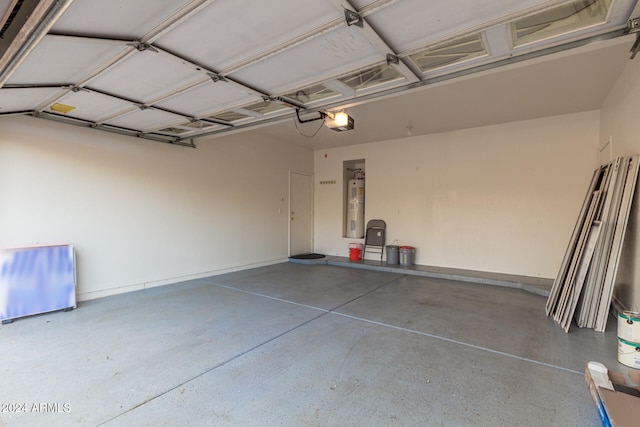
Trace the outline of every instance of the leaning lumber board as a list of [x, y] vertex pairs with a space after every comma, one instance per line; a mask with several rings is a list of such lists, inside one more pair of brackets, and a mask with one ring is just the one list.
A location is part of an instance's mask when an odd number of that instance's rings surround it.
[[590, 306], [590, 301], [594, 292], [594, 288], [593, 277], [596, 273], [596, 261], [602, 251], [603, 241], [602, 243], [603, 215], [604, 207], [606, 203], [607, 196], [607, 192], [612, 176], [614, 163], [613, 161], [601, 167], [602, 174], [602, 178], [597, 188], [601, 193], [599, 204], [596, 212], [595, 219], [601, 222], [601, 228], [599, 237], [596, 244], [592, 258], [591, 264], [583, 285], [583, 290], [578, 302], [578, 306], [576, 314], [576, 322], [579, 327], [587, 327], [586, 323], [588, 318], [588, 310]]
[[597, 315], [604, 288], [604, 281], [606, 274], [613, 245], [615, 227], [620, 209], [621, 201], [628, 170], [629, 157], [622, 157], [618, 159], [617, 166], [614, 170], [614, 175], [610, 186], [611, 190], [607, 196], [608, 206], [605, 206], [603, 213], [603, 220], [604, 228], [601, 233], [603, 233], [602, 244], [602, 250], [597, 259], [596, 270], [596, 274], [594, 277], [594, 292], [590, 300], [589, 313], [587, 325], [590, 328], [595, 328], [597, 319]]
[[570, 297], [567, 307], [565, 310], [561, 323], [565, 332], [568, 332], [570, 328], [580, 294], [581, 294], [585, 279], [590, 266], [595, 247], [601, 228], [601, 221], [596, 221], [592, 224], [586, 246], [580, 266], [576, 275], [576, 279]]
[[546, 313], [548, 317], [554, 311], [557, 304], [557, 299], [559, 295], [561, 287], [564, 282], [567, 272], [578, 237], [584, 225], [584, 221], [588, 210], [592, 194], [600, 179], [601, 170], [599, 169], [594, 172], [582, 206], [575, 226], [573, 231], [556, 279], [555, 279], [546, 304]]
[[608, 262], [608, 266], [603, 285], [603, 292], [598, 309], [598, 313], [595, 328], [596, 332], [604, 332], [608, 317], [617, 272], [632, 203], [638, 176], [639, 156], [635, 156], [630, 159], [628, 166], [628, 172], [626, 176], [621, 203], [614, 233], [611, 252]]
[[600, 286], [600, 278], [604, 260], [608, 252], [609, 240], [611, 225], [610, 215], [612, 199], [621, 159], [617, 158], [606, 165], [606, 178], [601, 184], [601, 188], [603, 192], [602, 205], [600, 209], [600, 217], [598, 218], [602, 224], [600, 232], [600, 236], [596, 245], [592, 261], [591, 269], [587, 278], [586, 287], [580, 307], [580, 314], [578, 320], [578, 326], [592, 328], [593, 308], [593, 302], [594, 298], [598, 298], [601, 293]]
[[567, 272], [566, 277], [561, 287], [559, 299], [555, 308], [554, 319], [560, 324], [568, 300], [575, 282], [576, 273], [583, 257], [583, 253], [586, 246], [590, 231], [592, 227], [593, 219], [597, 208], [601, 192], [595, 191], [591, 196], [591, 198], [584, 225], [581, 229], [572, 256]]

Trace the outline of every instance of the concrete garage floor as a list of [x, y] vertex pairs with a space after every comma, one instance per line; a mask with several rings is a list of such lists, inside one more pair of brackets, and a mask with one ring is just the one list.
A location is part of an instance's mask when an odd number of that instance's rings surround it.
[[25, 318], [0, 327], [0, 400], [5, 411], [0, 413], [0, 426], [391, 426], [598, 426], [599, 419], [582, 374], [586, 361], [595, 360], [617, 370], [615, 321], [612, 317], [605, 335], [574, 327], [567, 335], [544, 313], [545, 297], [518, 289], [393, 272], [325, 265], [285, 263], [84, 302], [73, 312], [59, 312]]

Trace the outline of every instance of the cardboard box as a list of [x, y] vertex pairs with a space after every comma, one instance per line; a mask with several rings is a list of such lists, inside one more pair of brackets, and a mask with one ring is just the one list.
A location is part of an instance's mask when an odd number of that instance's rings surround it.
[[628, 378], [622, 373], [608, 370], [605, 366], [597, 362], [589, 362], [585, 369], [585, 378], [593, 399], [596, 404], [601, 421], [603, 426], [635, 427], [639, 425], [640, 419], [640, 371], [630, 371]]

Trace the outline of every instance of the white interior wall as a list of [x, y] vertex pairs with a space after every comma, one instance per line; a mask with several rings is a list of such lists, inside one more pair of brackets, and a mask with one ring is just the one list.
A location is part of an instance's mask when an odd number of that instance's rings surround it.
[[416, 247], [415, 263], [419, 264], [551, 278], [556, 276], [598, 158], [599, 111], [587, 112], [444, 133], [315, 151], [315, 182], [336, 180], [336, 184], [315, 185], [315, 252], [348, 256], [348, 243], [359, 240], [342, 238], [342, 161], [361, 159], [366, 161], [365, 217], [385, 219], [388, 229], [387, 241]]
[[[612, 157], [635, 155], [640, 154], [640, 79], [640, 57], [628, 62], [628, 63], [605, 101], [601, 110], [601, 121], [600, 142], [604, 147], [610, 140]], [[640, 270], [636, 267], [640, 262], [640, 225], [640, 184], [636, 189], [630, 217], [616, 280], [615, 293], [620, 302], [629, 309], [640, 310]]]
[[[4, 204], [0, 212], [0, 246], [70, 241], [77, 247], [80, 300], [285, 260], [287, 255], [288, 170], [315, 173], [315, 252], [348, 256], [348, 243], [356, 240], [342, 238], [343, 220], [342, 166], [344, 160], [365, 159], [367, 177], [366, 218], [384, 218], [389, 225], [388, 241], [416, 246], [416, 263], [421, 264], [551, 278], [555, 277], [598, 156], [600, 112], [595, 111], [318, 151], [313, 158], [309, 150], [246, 133], [199, 143], [196, 150], [130, 138], [23, 117], [0, 119], [0, 192]], [[335, 179], [336, 184], [317, 184]]]
[[245, 134], [199, 142], [195, 149], [142, 140], [25, 117], [0, 117], [0, 247], [41, 243], [70, 242], [76, 247], [78, 264], [78, 299], [86, 299], [286, 260], [288, 253], [288, 173], [290, 169], [312, 173], [313, 153], [307, 149]]

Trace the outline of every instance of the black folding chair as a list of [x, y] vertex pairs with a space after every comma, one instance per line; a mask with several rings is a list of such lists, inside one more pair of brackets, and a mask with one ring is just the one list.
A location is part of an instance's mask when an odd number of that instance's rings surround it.
[[382, 262], [385, 244], [386, 222], [380, 219], [373, 219], [368, 222], [366, 227], [362, 258], [364, 260], [368, 248], [369, 252], [380, 253], [380, 261]]

